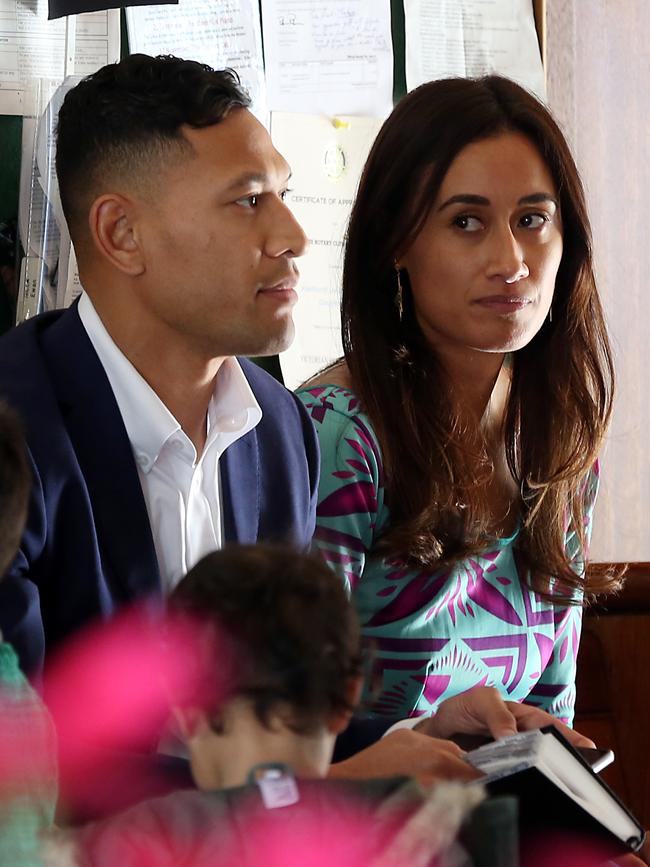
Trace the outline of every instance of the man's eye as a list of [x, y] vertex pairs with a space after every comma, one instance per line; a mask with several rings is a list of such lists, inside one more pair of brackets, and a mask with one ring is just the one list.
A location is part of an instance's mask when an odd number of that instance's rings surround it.
[[286, 201], [286, 200], [290, 195], [293, 191], [292, 189], [285, 189], [280, 192], [280, 198], [282, 201]]
[[541, 228], [549, 219], [546, 215], [539, 213], [524, 214], [520, 220], [520, 225], [525, 228], [534, 229]]
[[454, 219], [453, 224], [463, 231], [472, 232], [478, 231], [484, 227], [480, 219], [474, 216], [468, 215], [459, 215]]
[[251, 208], [255, 208], [258, 203], [258, 195], [256, 194], [243, 197], [236, 202], [236, 203], [245, 207]]

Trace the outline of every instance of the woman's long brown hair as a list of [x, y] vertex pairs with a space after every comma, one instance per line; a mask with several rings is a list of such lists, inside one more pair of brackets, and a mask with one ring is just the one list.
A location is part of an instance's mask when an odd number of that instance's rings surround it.
[[[391, 526], [379, 542], [380, 553], [423, 567], [437, 567], [482, 550], [493, 519], [486, 502], [484, 482], [492, 470], [478, 431], [469, 429], [455, 413], [443, 370], [416, 322], [407, 275], [403, 270], [404, 312], [401, 322], [394, 301], [396, 289], [395, 261], [409, 247], [423, 225], [449, 166], [465, 145], [509, 131], [523, 133], [536, 145], [553, 177], [558, 192], [563, 226], [563, 252], [556, 283], [551, 317], [527, 346], [513, 354], [512, 379], [504, 426], [505, 453], [510, 470], [521, 491], [519, 510], [521, 526], [516, 545], [519, 570], [542, 595], [560, 601], [574, 600], [577, 587], [596, 594], [616, 587], [619, 577], [601, 569], [586, 576], [585, 486], [611, 416], [615, 372], [593, 271], [591, 233], [582, 185], [564, 136], [546, 108], [524, 89], [506, 79], [493, 75], [480, 79], [447, 79], [424, 84], [403, 98], [381, 129], [366, 164], [349, 224], [343, 275], [342, 308], [343, 345], [353, 387], [376, 430], [382, 449]], [[575, 532], [576, 550], [567, 552], [567, 532]]]

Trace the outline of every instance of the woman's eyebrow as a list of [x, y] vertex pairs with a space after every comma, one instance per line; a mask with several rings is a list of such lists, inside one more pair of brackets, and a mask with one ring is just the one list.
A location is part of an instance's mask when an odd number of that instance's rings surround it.
[[556, 208], [559, 208], [559, 204], [555, 196], [547, 192], [539, 192], [521, 198], [518, 202], [519, 205], [532, 204], [547, 202], [554, 204]]
[[[438, 213], [453, 204], [462, 204], [486, 206], [490, 205], [490, 200], [486, 197], [474, 194], [466, 193], [462, 193], [449, 197], [438, 209]], [[554, 204], [556, 208], [559, 208], [558, 200], [551, 193], [545, 192], [538, 192], [524, 196], [518, 200], [518, 205], [535, 204], [546, 202]]]
[[453, 196], [446, 200], [438, 209], [439, 212], [451, 205], [456, 203], [475, 205], [489, 205], [491, 201], [487, 198], [479, 195], [466, 193], [462, 193]]

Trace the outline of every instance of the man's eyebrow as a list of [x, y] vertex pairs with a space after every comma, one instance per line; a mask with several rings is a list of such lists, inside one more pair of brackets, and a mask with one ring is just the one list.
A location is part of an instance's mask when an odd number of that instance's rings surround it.
[[[439, 212], [451, 205], [456, 204], [463, 204], [485, 206], [490, 206], [490, 200], [483, 196], [467, 193], [462, 193], [453, 196], [446, 200], [438, 209]], [[554, 204], [556, 208], [560, 208], [557, 199], [551, 194], [547, 192], [538, 192], [523, 197], [518, 200], [518, 205], [535, 204], [546, 202]]]
[[[230, 193], [238, 190], [256, 186], [264, 187], [270, 184], [270, 179], [268, 175], [263, 173], [248, 172], [241, 175], [232, 180], [224, 190], [225, 193]], [[291, 176], [291, 171], [288, 171], [286, 182], [287, 184]]]

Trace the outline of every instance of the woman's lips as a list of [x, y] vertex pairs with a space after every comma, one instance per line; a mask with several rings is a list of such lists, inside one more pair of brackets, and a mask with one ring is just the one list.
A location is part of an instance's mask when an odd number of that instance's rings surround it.
[[532, 303], [531, 299], [518, 296], [508, 296], [497, 295], [476, 299], [475, 303], [485, 308], [499, 312], [516, 312], [523, 309]]

